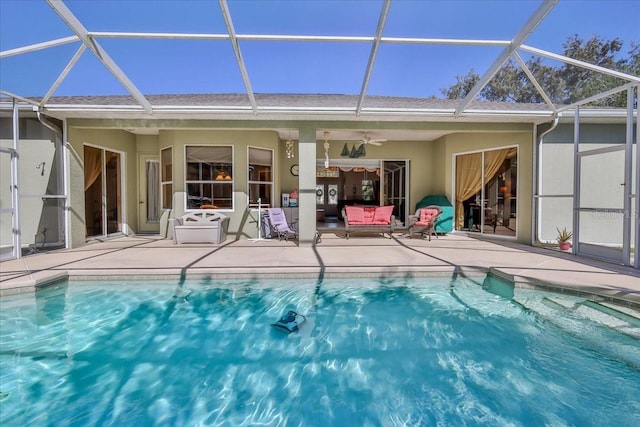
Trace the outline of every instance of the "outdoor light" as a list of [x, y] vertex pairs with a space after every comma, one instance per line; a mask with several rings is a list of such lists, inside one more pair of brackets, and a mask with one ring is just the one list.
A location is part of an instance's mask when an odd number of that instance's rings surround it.
[[46, 162], [41, 162], [40, 164], [36, 166], [36, 169], [40, 170], [41, 168], [41, 176], [44, 176], [45, 172], [45, 168]]
[[294, 142], [291, 138], [290, 131], [289, 133], [289, 137], [287, 141], [285, 143], [285, 150], [287, 159], [291, 159], [295, 157], [294, 146]]
[[323, 145], [325, 152], [325, 158], [324, 165], [325, 169], [329, 168], [329, 155], [330, 143], [328, 142], [328, 138], [330, 133], [326, 130], [323, 135], [324, 135], [325, 141]]

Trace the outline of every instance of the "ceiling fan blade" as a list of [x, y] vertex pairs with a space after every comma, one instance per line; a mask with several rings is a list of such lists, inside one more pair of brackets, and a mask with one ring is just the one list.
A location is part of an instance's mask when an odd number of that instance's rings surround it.
[[371, 140], [370, 140], [366, 143], [371, 144], [376, 146], [380, 146], [384, 145], [381, 143], [387, 140], [377, 139], [373, 139]]

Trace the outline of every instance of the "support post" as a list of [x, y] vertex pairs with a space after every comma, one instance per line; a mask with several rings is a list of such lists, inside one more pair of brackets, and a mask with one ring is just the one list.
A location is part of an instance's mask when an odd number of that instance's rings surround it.
[[312, 126], [304, 126], [299, 128], [299, 143], [298, 147], [299, 155], [299, 175], [298, 179], [299, 193], [299, 222], [298, 224], [299, 246], [312, 246], [315, 241], [316, 223], [316, 128]]

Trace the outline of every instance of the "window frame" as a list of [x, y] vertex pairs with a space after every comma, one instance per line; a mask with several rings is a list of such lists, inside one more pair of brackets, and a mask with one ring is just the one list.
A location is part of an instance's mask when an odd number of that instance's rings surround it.
[[[184, 190], [185, 192], [184, 207], [185, 212], [199, 211], [202, 208], [189, 208], [189, 192], [188, 190], [189, 184], [204, 184], [224, 186], [229, 185], [231, 186], [230, 196], [231, 202], [231, 207], [220, 207], [215, 209], [222, 212], [230, 212], [235, 210], [235, 182], [234, 178], [235, 160], [235, 154], [234, 145], [230, 144], [185, 144], [184, 149]], [[226, 148], [230, 149], [231, 159], [230, 165], [231, 169], [230, 179], [221, 181], [214, 178], [210, 180], [205, 180], [201, 179], [197, 180], [191, 180], [187, 179], [188, 173], [189, 171], [187, 154], [189, 148]]]
[[[160, 184], [161, 188], [160, 193], [160, 205], [162, 210], [171, 210], [173, 207], [173, 178], [174, 172], [173, 165], [174, 167], [173, 147], [171, 146], [161, 148], [160, 153]], [[167, 150], [171, 151], [169, 157], [170, 161], [171, 179], [169, 180], [165, 180], [165, 166], [163, 153]], [[165, 200], [165, 191], [166, 187], [169, 187], [169, 192], [166, 194], [171, 195], [170, 200]]]
[[[250, 209], [257, 209], [258, 205], [254, 203], [251, 203], [251, 189], [253, 185], [268, 185], [270, 188], [270, 203], [261, 203], [261, 207], [273, 207], [275, 202], [274, 196], [275, 190], [275, 183], [274, 179], [275, 173], [275, 150], [267, 147], [251, 146], [247, 146], [247, 195], [248, 205]], [[270, 152], [271, 156], [270, 173], [270, 180], [251, 180], [251, 172], [252, 166], [250, 158], [251, 158], [251, 150], [260, 150]]]

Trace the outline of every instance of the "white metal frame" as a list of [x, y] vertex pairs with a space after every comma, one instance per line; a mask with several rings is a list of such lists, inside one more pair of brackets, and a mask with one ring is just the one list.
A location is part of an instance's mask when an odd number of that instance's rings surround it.
[[[139, 111], [151, 114], [168, 110], [176, 111], [176, 106], [153, 106], [100, 44], [99, 38], [216, 40], [229, 42], [232, 47], [250, 105], [246, 107], [199, 106], [199, 110], [249, 112], [253, 115], [272, 113], [280, 108], [258, 105], [251, 83], [250, 74], [241, 51], [241, 43], [245, 41], [275, 42], [336, 43], [364, 43], [370, 45], [369, 59], [363, 75], [360, 92], [355, 105], [347, 108], [334, 108], [330, 111], [341, 111], [359, 116], [364, 113], [379, 114], [378, 108], [363, 108], [369, 83], [376, 61], [379, 47], [383, 44], [481, 46], [502, 46], [503, 49], [477, 83], [453, 110], [440, 113], [456, 118], [469, 113], [468, 108], [470, 103], [512, 57], [521, 65], [524, 71], [548, 105], [549, 111], [544, 112], [544, 116], [575, 107], [556, 108], [519, 55], [519, 51], [548, 58], [621, 79], [626, 83], [614, 90], [619, 91], [640, 83], [640, 78], [523, 44], [530, 34], [540, 25], [560, 0], [543, 0], [538, 7], [511, 40], [463, 39], [396, 37], [383, 36], [392, 0], [383, 0], [374, 36], [368, 36], [241, 34], [236, 32], [227, 0], [218, 0], [222, 16], [227, 30], [226, 34], [89, 31], [61, 0], [46, 0], [53, 10], [75, 35], [0, 52], [0, 59], [64, 45], [80, 41], [81, 45], [40, 102], [39, 106], [52, 111], [61, 111], [70, 106], [58, 106], [47, 104], [51, 96], [68, 75], [87, 48], [122, 85], [137, 102], [138, 106], [103, 106], [106, 111]], [[281, 110], [292, 111], [289, 106]], [[10, 96], [9, 92], [1, 92]]]

